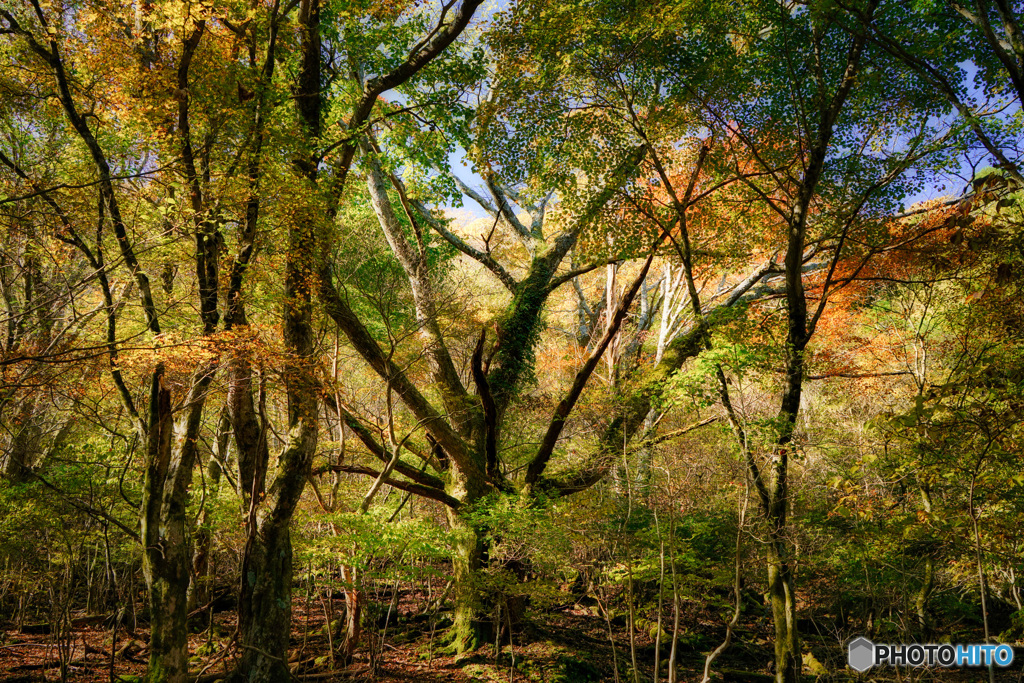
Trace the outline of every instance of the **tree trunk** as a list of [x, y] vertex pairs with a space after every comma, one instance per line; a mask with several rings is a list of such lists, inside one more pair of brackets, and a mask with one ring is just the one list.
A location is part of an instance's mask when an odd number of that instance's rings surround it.
[[[634, 488], [637, 499], [645, 503], [649, 500], [652, 469], [655, 452], [653, 445], [643, 445], [637, 455], [636, 473], [634, 479], [636, 483]], [[641, 439], [647, 439], [654, 431], [659, 414], [657, 410], [651, 409], [644, 420]]]
[[341, 649], [343, 660], [347, 665], [351, 661], [360, 640], [362, 627], [361, 616], [363, 602], [362, 579], [361, 572], [354, 566], [348, 567], [342, 566], [342, 578], [345, 583], [345, 604], [346, 608], [345, 627], [345, 637]]
[[145, 679], [148, 683], [184, 683], [187, 677], [187, 627], [188, 553], [185, 538], [185, 509], [183, 498], [180, 505], [164, 506], [164, 498], [174, 496], [167, 486], [172, 463], [172, 430], [171, 392], [163, 385], [163, 366], [158, 366], [151, 379], [150, 424], [141, 526], [141, 536], [144, 546], [142, 569], [149, 597], [151, 630], [149, 663]]
[[[239, 613], [240, 642], [244, 651], [239, 667], [240, 679], [252, 683], [275, 683], [289, 680], [287, 661], [291, 626], [292, 554], [290, 523], [308, 477], [317, 442], [317, 420], [318, 400], [312, 376], [293, 365], [285, 369], [289, 376], [290, 432], [289, 443], [279, 458], [278, 471], [259, 515], [250, 516], [248, 538], [243, 555]], [[310, 335], [298, 334], [301, 340], [292, 342], [300, 357], [309, 358]], [[308, 313], [300, 316], [306, 322], [297, 324], [291, 333], [309, 331]]]
[[147, 548], [144, 558], [143, 567], [150, 598], [150, 612], [151, 632], [149, 644], [150, 650], [147, 672], [144, 679], [148, 683], [184, 683], [188, 677], [187, 616], [187, 592], [189, 584], [188, 562], [189, 556], [184, 540], [184, 515], [179, 519], [169, 520], [164, 526], [162, 536], [167, 539], [180, 538], [181, 543], [169, 542], [154, 550]]
[[797, 621], [794, 587], [794, 579], [790, 563], [786, 559], [784, 541], [774, 532], [768, 546], [768, 580], [775, 633], [775, 658], [776, 670], [775, 674], [777, 683], [796, 683], [799, 679], [802, 667], [802, 659]]
[[[286, 257], [282, 336], [288, 353], [282, 374], [285, 380], [288, 409], [288, 441], [278, 460], [276, 474], [263, 500], [252, 498], [247, 526], [247, 541], [243, 556], [239, 616], [240, 643], [244, 651], [239, 670], [242, 679], [251, 683], [276, 683], [289, 680], [287, 663], [291, 621], [292, 557], [290, 523], [309, 477], [318, 439], [319, 381], [313, 372], [315, 352], [311, 300], [308, 276], [315, 261], [318, 229], [323, 227], [317, 209], [303, 196], [294, 198], [299, 209], [288, 227], [288, 248]], [[316, 187], [307, 186], [309, 193]]]
[[211, 595], [210, 585], [212, 569], [211, 557], [213, 542], [212, 500], [218, 492], [221, 476], [221, 462], [226, 462], [227, 450], [231, 427], [226, 407], [221, 412], [218, 424], [216, 439], [214, 444], [215, 452], [208, 460], [206, 470], [206, 491], [203, 495], [202, 509], [194, 535], [194, 550], [192, 556], [192, 575], [194, 579], [189, 587], [187, 604], [189, 612], [206, 603]]
[[480, 571], [486, 562], [486, 546], [479, 532], [475, 529], [455, 511], [449, 509], [448, 517], [454, 537], [453, 570], [453, 625], [451, 631], [451, 648], [457, 655], [471, 651], [490, 642], [492, 637], [491, 624], [481, 583]]
[[243, 681], [288, 681], [290, 677], [287, 662], [291, 618], [292, 547], [288, 521], [261, 525], [257, 533], [252, 535], [247, 546], [242, 569], [242, 587], [239, 608], [239, 627], [243, 652], [239, 670]]
[[28, 398], [23, 401], [13, 424], [8, 427], [12, 434], [2, 470], [3, 476], [13, 483], [23, 483], [29, 480], [38, 455], [43, 431], [40, 424], [40, 419], [36, 412], [36, 399]]
[[915, 599], [915, 607], [922, 641], [927, 641], [930, 633], [930, 625], [927, 610], [927, 606], [935, 586], [934, 567], [934, 558], [930, 551], [925, 560], [924, 573], [921, 587]]
[[[927, 612], [927, 606], [935, 586], [935, 577], [934, 572], [935, 566], [934, 547], [929, 547], [925, 558], [924, 573], [921, 587], [915, 599], [916, 614], [922, 642], [927, 641], [930, 635], [930, 625]], [[930, 487], [919, 481], [923, 510], [930, 516], [932, 512], [932, 504], [930, 492]]]

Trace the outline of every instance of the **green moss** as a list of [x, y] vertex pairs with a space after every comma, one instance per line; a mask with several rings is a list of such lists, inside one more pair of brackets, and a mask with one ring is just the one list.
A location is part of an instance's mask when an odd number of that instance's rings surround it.
[[523, 283], [512, 302], [506, 314], [498, 322], [499, 334], [495, 368], [491, 374], [490, 383], [495, 396], [509, 397], [523, 383], [532, 381], [535, 358], [535, 348], [543, 326], [540, 319], [542, 308], [548, 294], [545, 286], [541, 286], [531, 278]]
[[558, 660], [558, 672], [550, 679], [551, 683], [596, 683], [602, 680], [602, 675], [595, 665], [586, 658], [567, 655], [561, 655]]
[[815, 676], [825, 676], [829, 674], [827, 667], [818, 660], [812, 653], [808, 652], [803, 655], [803, 662], [806, 672]]

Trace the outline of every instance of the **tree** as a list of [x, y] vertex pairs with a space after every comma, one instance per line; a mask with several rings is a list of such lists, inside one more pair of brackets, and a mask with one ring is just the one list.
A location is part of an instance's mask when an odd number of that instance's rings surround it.
[[[880, 3], [876, 21], [864, 23], [862, 10], [852, 5], [839, 4], [852, 18], [847, 30], [864, 34], [877, 46], [912, 70], [914, 74], [947, 100], [956, 116], [956, 124], [967, 133], [964, 150], [971, 148], [970, 138], [1019, 184], [1023, 182], [1016, 150], [1020, 122], [1005, 114], [1007, 106], [1015, 100], [1018, 104], [1024, 94], [1024, 72], [1021, 67], [1024, 48], [1019, 39], [1019, 9], [1010, 3], [978, 0], [974, 2], [936, 2], [915, 6], [909, 13], [904, 6]], [[979, 166], [969, 156], [965, 161], [975, 171]]]
[[[172, 437], [171, 389], [166, 385], [166, 366], [158, 361], [152, 371], [149, 405], [141, 415], [125, 385], [117, 361], [115, 310], [111, 297], [100, 240], [91, 248], [82, 240], [76, 227], [51, 197], [49, 202], [63, 218], [60, 239], [76, 246], [99, 275], [104, 292], [108, 321], [108, 351], [111, 361], [111, 377], [118, 386], [125, 410], [134, 418], [140, 438], [146, 443], [146, 481], [143, 494], [140, 537], [144, 548], [144, 572], [150, 596], [152, 622], [149, 679], [156, 681], [180, 681], [188, 674], [185, 620], [189, 557], [185, 540], [185, 501], [195, 460], [196, 438], [203, 407], [217, 363], [201, 362], [193, 370], [177, 440]], [[5, 9], [6, 31], [24, 40], [49, 74], [67, 121], [92, 159], [99, 189], [99, 218], [101, 230], [109, 222], [126, 267], [135, 279], [148, 329], [153, 335], [161, 335], [160, 319], [148, 278], [137, 257], [135, 246], [124, 219], [108, 156], [75, 94], [80, 85], [68, 75], [66, 48], [57, 40], [65, 26], [64, 17], [48, 15], [35, 3], [32, 14], [19, 19]], [[210, 222], [203, 220], [204, 205], [192, 150], [188, 96], [179, 99], [177, 122], [184, 176], [190, 190], [196, 240], [196, 268], [200, 291], [200, 316], [204, 333], [211, 334], [217, 323], [216, 260]], [[191, 58], [204, 31], [204, 21], [199, 19], [183, 42], [177, 70], [179, 88], [187, 86]]]
[[[1, 70], [0, 207], [9, 244], [0, 254], [6, 330], [0, 345], [4, 501], [42, 489], [139, 542], [152, 622], [149, 680], [182, 680], [188, 676], [187, 614], [204, 602], [197, 577], [231, 532], [209, 527], [227, 501], [245, 534], [228, 577], [239, 589], [238, 679], [265, 681], [287, 678], [293, 578], [293, 519], [315, 496], [340, 539], [378, 523], [367, 511], [391, 489], [426, 498], [444, 512], [453, 542], [454, 651], [503, 637], [488, 630], [499, 613], [512, 631], [527, 589], [485, 582], [501, 573], [526, 582], [534, 557], [506, 552], [519, 527], [541, 519], [551, 500], [613, 485], [610, 499], [630, 525], [647, 523], [658, 446], [680, 441], [702, 453], [736, 451], [756, 498], [775, 633], [776, 678], [792, 682], [802, 669], [794, 566], [806, 500], [816, 513], [830, 500], [792, 482], [815, 468], [801, 464], [820, 428], [806, 420], [808, 379], [851, 374], [831, 364], [873, 302], [942, 294], [942, 325], [971, 332], [941, 389], [926, 370], [871, 367], [870, 373], [914, 372], [913, 396], [886, 430], [903, 443], [890, 457], [921, 466], [921, 508], [967, 511], [980, 590], [1008, 566], [990, 552], [1013, 505], [1013, 486], [995, 486], [1015, 448], [1016, 350], [998, 336], [1014, 325], [1017, 234], [1013, 117], [988, 112], [957, 67], [980, 39], [979, 82], [997, 102], [1015, 102], [1015, 9], [995, 4], [902, 6], [886, 2], [782, 4], [516, 2], [476, 25], [477, 0], [436, 3], [164, 1], [127, 6], [94, 0], [0, 8]], [[905, 211], [904, 199], [975, 143], [1000, 162], [1000, 170], [974, 178], [970, 201]], [[895, 276], [906, 249], [921, 247], [966, 284], [965, 295], [919, 268], [901, 290], [866, 284]], [[91, 476], [88, 496], [59, 480], [66, 458], [91, 449], [101, 453], [89, 467], [120, 470]], [[924, 623], [937, 571], [927, 560], [908, 569]], [[358, 637], [359, 585], [353, 581], [344, 654], [351, 657]], [[467, 227], [445, 217], [446, 208], [465, 201], [485, 217]], [[936, 472], [952, 466], [967, 474], [969, 489], [938, 483]], [[343, 475], [364, 476], [367, 489], [339, 491]], [[630, 630], [636, 634], [635, 577], [629, 573]], [[335, 477], [329, 497], [305, 483]], [[921, 349], [959, 336], [914, 337]], [[728, 424], [728, 449], [708, 425]], [[625, 567], [638, 569], [629, 531]], [[450, 166], [464, 151], [472, 176]], [[347, 496], [357, 516], [337, 516]], [[973, 458], [948, 459], [952, 445]], [[737, 551], [734, 585], [744, 574]]]

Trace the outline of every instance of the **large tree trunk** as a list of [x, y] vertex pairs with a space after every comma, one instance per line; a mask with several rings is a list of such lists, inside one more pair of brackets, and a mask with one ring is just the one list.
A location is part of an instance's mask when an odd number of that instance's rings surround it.
[[453, 623], [451, 631], [452, 649], [458, 654], [472, 651], [493, 641], [494, 637], [493, 611], [495, 602], [489, 598], [481, 571], [487, 564], [487, 545], [481, 534], [463, 521], [452, 524], [456, 537], [453, 558]]
[[450, 635], [452, 651], [459, 654], [474, 650], [491, 640], [491, 622], [486, 605], [485, 593], [482, 589], [480, 572], [486, 560], [485, 544], [480, 534], [455, 511], [449, 510], [448, 517], [454, 537], [453, 570], [453, 623]]
[[[164, 526], [162, 535], [170, 541], [154, 551], [148, 548], [144, 556], [143, 568], [150, 599], [150, 614], [151, 632], [149, 644], [150, 653], [145, 681], [149, 683], [184, 683], [187, 679], [188, 670], [187, 623], [187, 592], [189, 584], [188, 563], [189, 559], [187, 547], [184, 542], [184, 518], [178, 520], [169, 520]], [[180, 537], [180, 543], [171, 540]]]
[[262, 525], [247, 545], [242, 570], [242, 588], [239, 609], [239, 627], [243, 651], [240, 670], [243, 681], [287, 681], [290, 677], [287, 664], [287, 654], [291, 628], [292, 547], [290, 536], [290, 519]]
[[177, 440], [172, 449], [171, 393], [162, 386], [163, 371], [154, 372], [150, 426], [150, 447], [143, 495], [142, 538], [144, 546], [143, 572], [150, 598], [151, 637], [149, 666], [146, 677], [148, 683], [185, 683], [188, 674], [187, 621], [192, 555], [190, 540], [187, 534], [187, 502], [195, 459], [195, 448], [206, 391], [213, 377], [212, 368], [204, 377], [198, 372], [187, 400], [187, 414], [180, 427]]
[[150, 600], [150, 658], [145, 680], [149, 683], [185, 683], [188, 675], [187, 621], [187, 594], [189, 586], [190, 552], [186, 534], [187, 516], [186, 504], [195, 456], [195, 443], [207, 389], [213, 377], [212, 367], [196, 373], [187, 401], [186, 415], [181, 425], [177, 443], [172, 444], [173, 425], [170, 390], [164, 386], [162, 364], [153, 373], [150, 401], [150, 423], [141, 525], [141, 536], [144, 546], [142, 569]]
[[[242, 679], [254, 683], [272, 683], [288, 680], [287, 659], [291, 626], [292, 558], [290, 523], [309, 474], [317, 441], [317, 419], [318, 399], [314, 379], [305, 367], [291, 363], [286, 370], [289, 381], [290, 442], [279, 458], [278, 471], [258, 517], [250, 517], [248, 538], [243, 557], [239, 617], [240, 641], [244, 651], [239, 669]], [[312, 348], [309, 322], [309, 308], [307, 299], [299, 308], [298, 320], [286, 313], [286, 338], [299, 357], [309, 358]]]
[[481, 573], [488, 561], [486, 544], [480, 529], [469, 521], [465, 513], [492, 491], [485, 482], [464, 474], [453, 467], [447, 474], [447, 492], [463, 504], [457, 509], [447, 508], [447, 515], [453, 539], [452, 571], [453, 624], [449, 634], [452, 652], [459, 654], [474, 650], [491, 641], [491, 620]]
[[265, 505], [257, 519], [250, 518], [249, 533], [243, 556], [241, 571], [242, 578], [239, 609], [240, 640], [243, 652], [239, 670], [242, 680], [254, 683], [273, 683], [289, 679], [287, 663], [291, 623], [292, 576], [293, 569], [290, 523], [308, 476], [317, 440], [317, 395], [307, 378], [300, 371], [293, 375], [289, 395], [292, 412], [292, 432], [289, 444], [280, 458], [278, 475], [268, 492]]
[[166, 520], [161, 514], [162, 493], [171, 459], [172, 431], [171, 394], [163, 385], [163, 368], [159, 365], [152, 377], [147, 465], [143, 491], [143, 512], [141, 520], [141, 536], [144, 546], [142, 569], [149, 596], [151, 632], [149, 665], [146, 676], [147, 683], [183, 682], [187, 675], [187, 648], [185, 620], [187, 616], [187, 568], [182, 577], [176, 555], [184, 548], [184, 520]]
[[[303, 197], [294, 197], [299, 209], [288, 227], [288, 247], [285, 266], [283, 340], [288, 353], [282, 374], [285, 380], [288, 409], [288, 441], [278, 460], [276, 474], [262, 502], [254, 497], [250, 502], [247, 542], [243, 558], [239, 621], [241, 646], [244, 650], [239, 670], [243, 680], [253, 683], [276, 683], [289, 680], [287, 664], [291, 622], [292, 554], [290, 524], [310, 473], [318, 438], [319, 382], [315, 374], [315, 353], [309, 273], [314, 269], [318, 230], [322, 227], [317, 207]], [[303, 189], [312, 194], [316, 188], [310, 184]]]
[[[238, 357], [236, 395], [231, 407], [236, 438], [248, 442], [244, 456], [239, 442], [240, 484], [252, 492], [248, 502], [247, 541], [243, 556], [239, 614], [240, 643], [243, 651], [238, 673], [240, 678], [251, 683], [276, 683], [290, 678], [287, 662], [291, 623], [292, 549], [289, 527], [309, 474], [317, 442], [319, 397], [318, 384], [312, 372], [314, 351], [309, 274], [314, 272], [324, 207], [315, 205], [317, 165], [309, 150], [300, 153], [293, 160], [303, 184], [293, 200], [296, 208], [289, 222], [284, 278], [283, 339], [288, 355], [283, 372], [288, 406], [288, 441], [278, 460], [278, 470], [263, 502], [259, 500], [268, 459], [265, 430], [253, 431], [257, 423], [252, 410], [251, 370], [246, 359]], [[298, 17], [301, 29], [300, 66], [296, 91], [296, 105], [309, 142], [313, 145], [320, 135], [320, 0], [301, 0]], [[259, 205], [251, 205], [249, 218], [254, 229]], [[269, 47], [266, 70], [272, 70], [273, 46]]]

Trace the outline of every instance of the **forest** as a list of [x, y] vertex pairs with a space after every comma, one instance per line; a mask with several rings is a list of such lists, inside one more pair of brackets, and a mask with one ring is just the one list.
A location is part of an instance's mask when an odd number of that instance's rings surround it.
[[[1024, 313], [1024, 2], [1000, 0], [0, 0], [0, 680], [123, 683], [274, 683], [294, 681], [749, 683], [1024, 680]], [[940, 653], [978, 645], [988, 658], [914, 661], [912, 643]]]

